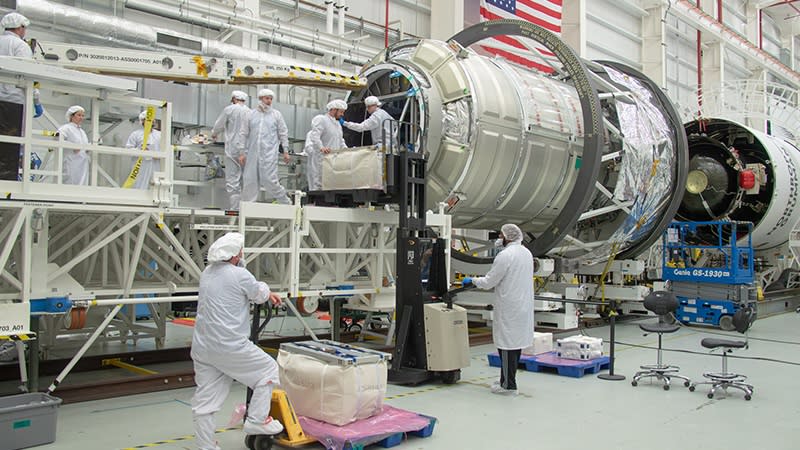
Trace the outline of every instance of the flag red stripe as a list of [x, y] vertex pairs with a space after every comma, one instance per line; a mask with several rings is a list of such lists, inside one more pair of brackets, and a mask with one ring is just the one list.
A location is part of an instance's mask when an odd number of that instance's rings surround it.
[[555, 25], [518, 9], [517, 8], [516, 15], [520, 18], [543, 27], [551, 31], [559, 33], [561, 32], [561, 28], [559, 25]]
[[483, 45], [479, 46], [490, 53], [504, 58], [515, 63], [528, 67], [532, 67], [542, 72], [551, 73], [555, 70], [552, 67], [533, 61], [503, 50]]
[[[543, 27], [544, 28], [555, 32], [560, 33], [561, 27], [553, 24], [521, 11], [517, 10], [516, 15], [522, 19]], [[507, 19], [490, 11], [483, 7], [480, 7], [480, 15], [490, 20], [496, 20]]]
[[545, 0], [548, 1], [548, 2], [558, 6], [563, 6], [563, 4], [562, 0]]
[[523, 4], [528, 7], [536, 10], [556, 19], [560, 20], [562, 17], [561, 13], [553, 10], [542, 4], [531, 0], [517, 0], [517, 2]]

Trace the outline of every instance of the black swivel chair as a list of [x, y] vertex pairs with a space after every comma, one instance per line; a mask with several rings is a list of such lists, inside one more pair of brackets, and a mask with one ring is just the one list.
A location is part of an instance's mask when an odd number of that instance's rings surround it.
[[[736, 340], [712, 338], [705, 338], [701, 341], [701, 345], [705, 348], [713, 350], [718, 348], [722, 348], [722, 372], [711, 372], [703, 373], [703, 377], [707, 378], [709, 381], [693, 383], [689, 386], [689, 391], [694, 391], [697, 385], [706, 384], [711, 385], [711, 389], [707, 395], [709, 398], [713, 398], [716, 391], [720, 388], [727, 393], [727, 388], [735, 388], [741, 390], [745, 393], [744, 400], [751, 400], [754, 388], [753, 386], [744, 382], [747, 377], [739, 374], [728, 372], [727, 361], [727, 354], [736, 349], [746, 348], [748, 345], [746, 335], [744, 341]], [[736, 331], [743, 334], [747, 332], [756, 314], [751, 307], [742, 307], [733, 315], [733, 324]]]
[[651, 324], [639, 324], [640, 329], [648, 333], [658, 333], [658, 349], [657, 364], [639, 366], [642, 370], [636, 373], [631, 382], [632, 386], [637, 386], [639, 381], [644, 378], [654, 378], [664, 381], [663, 390], [669, 390], [671, 379], [676, 378], [684, 380], [684, 385], [688, 387], [691, 383], [689, 378], [677, 373], [681, 369], [677, 366], [665, 365], [662, 359], [662, 334], [673, 333], [680, 329], [680, 325], [672, 323], [664, 323], [663, 319], [667, 318], [672, 319], [671, 314], [678, 308], [679, 302], [673, 293], [665, 291], [655, 291], [647, 296], [644, 300], [644, 307], [648, 310], [659, 316], [659, 323]]

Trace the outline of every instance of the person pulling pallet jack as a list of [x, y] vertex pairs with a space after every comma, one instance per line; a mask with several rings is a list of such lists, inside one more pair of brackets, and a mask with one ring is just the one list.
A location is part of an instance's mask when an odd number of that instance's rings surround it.
[[199, 286], [198, 308], [191, 349], [197, 388], [191, 404], [198, 450], [220, 450], [214, 438], [215, 425], [214, 414], [220, 410], [229, 392], [234, 379], [254, 389], [243, 428], [246, 435], [257, 437], [271, 448], [271, 439], [262, 436], [274, 436], [285, 430], [282, 424], [270, 416], [273, 388], [279, 381], [279, 372], [277, 362], [247, 338], [250, 334], [249, 314], [250, 304], [261, 305], [269, 301], [274, 307], [283, 303], [279, 295], [272, 293], [266, 283], [257, 281], [253, 275], [243, 267], [244, 236], [239, 233], [227, 233], [212, 244], [208, 252], [208, 265], [201, 275]]

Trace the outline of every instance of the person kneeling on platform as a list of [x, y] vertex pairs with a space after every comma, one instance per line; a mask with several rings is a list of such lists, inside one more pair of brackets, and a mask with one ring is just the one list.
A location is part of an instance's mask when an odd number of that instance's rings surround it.
[[214, 414], [220, 410], [229, 392], [234, 379], [254, 389], [243, 430], [248, 435], [274, 435], [283, 431], [283, 424], [269, 416], [273, 387], [279, 383], [279, 370], [276, 361], [248, 339], [250, 328], [249, 312], [251, 303], [262, 304], [268, 301], [279, 306], [282, 302], [278, 295], [271, 292], [267, 284], [259, 281], [244, 267], [243, 260], [244, 235], [238, 233], [227, 233], [211, 245], [208, 254], [209, 265], [202, 273], [199, 285], [198, 308], [191, 350], [197, 388], [192, 401], [192, 411], [198, 450], [220, 450], [214, 439], [215, 425]]

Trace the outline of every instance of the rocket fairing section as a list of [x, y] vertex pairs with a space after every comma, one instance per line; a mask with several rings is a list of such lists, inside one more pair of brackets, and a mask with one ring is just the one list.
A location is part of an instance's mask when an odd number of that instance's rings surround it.
[[686, 130], [689, 135], [689, 149], [690, 157], [688, 177], [683, 198], [675, 219], [693, 221], [728, 220], [752, 222], [754, 226], [751, 234], [754, 250], [764, 250], [780, 246], [788, 242], [790, 231], [800, 219], [800, 209], [797, 205], [800, 186], [800, 150], [786, 140], [757, 131], [737, 122], [715, 117], [687, 123]]

